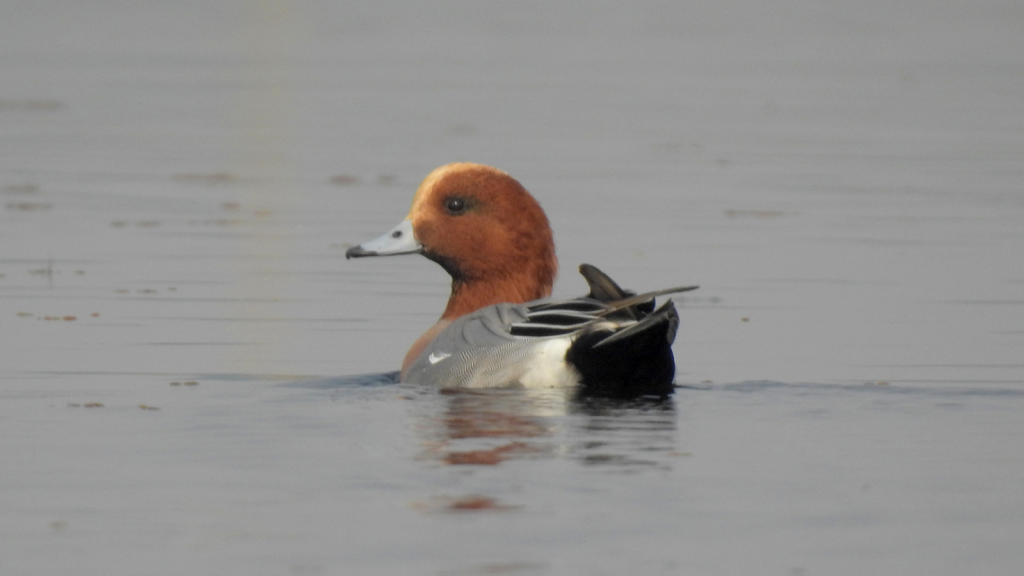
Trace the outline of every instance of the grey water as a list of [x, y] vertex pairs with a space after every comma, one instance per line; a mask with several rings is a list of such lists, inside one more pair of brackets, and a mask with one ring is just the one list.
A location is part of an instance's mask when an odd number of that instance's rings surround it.
[[[1008, 1], [808, 2], [471, 3], [227, 1], [146, 3], [54, 0], [0, 5], [0, 571], [4, 574], [887, 574], [1017, 574], [1024, 563], [1024, 36], [1024, 6]], [[449, 286], [443, 270], [420, 256], [345, 262], [345, 248], [382, 233], [404, 217], [418, 181], [436, 166], [464, 159], [508, 170], [538, 198], [552, 222], [562, 268], [555, 296], [577, 296], [587, 289], [575, 266], [589, 261], [636, 291], [693, 283], [702, 289], [676, 297], [682, 322], [675, 345], [680, 389], [666, 402], [577, 400], [552, 391], [445, 392], [394, 382], [404, 351], [442, 311]]]

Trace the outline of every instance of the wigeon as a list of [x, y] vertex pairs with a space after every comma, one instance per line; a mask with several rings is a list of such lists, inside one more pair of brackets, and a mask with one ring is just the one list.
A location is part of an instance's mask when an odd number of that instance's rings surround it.
[[591, 290], [586, 296], [561, 302], [549, 299], [557, 268], [553, 238], [547, 217], [538, 203], [518, 181], [497, 168], [471, 163], [453, 163], [435, 169], [424, 179], [415, 194], [409, 214], [400, 224], [380, 237], [347, 250], [345, 258], [421, 254], [441, 265], [452, 277], [451, 294], [441, 319], [414, 343], [403, 360], [400, 381], [437, 385], [445, 388], [514, 386], [535, 387], [579, 386], [582, 392], [607, 396], [667, 395], [672, 392], [676, 366], [671, 348], [679, 318], [671, 299], [655, 310], [655, 296], [691, 290], [697, 286], [679, 287], [637, 295], [623, 289], [594, 266], [584, 264], [579, 267]]

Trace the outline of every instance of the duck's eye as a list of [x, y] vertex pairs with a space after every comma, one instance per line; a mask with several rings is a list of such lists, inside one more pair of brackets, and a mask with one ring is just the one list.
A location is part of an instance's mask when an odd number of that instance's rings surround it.
[[466, 207], [466, 203], [463, 199], [459, 198], [451, 198], [446, 201], [445, 207], [448, 213], [452, 215], [460, 215], [465, 211]]

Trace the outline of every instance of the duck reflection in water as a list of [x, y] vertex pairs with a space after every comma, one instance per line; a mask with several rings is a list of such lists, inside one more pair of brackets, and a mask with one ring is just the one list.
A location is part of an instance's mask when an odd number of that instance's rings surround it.
[[669, 398], [621, 400], [588, 397], [563, 389], [506, 389], [458, 389], [438, 391], [443, 400], [440, 404], [430, 402], [431, 412], [420, 419], [419, 429], [426, 441], [425, 457], [450, 465], [496, 465], [511, 459], [565, 457], [585, 465], [617, 466], [627, 468], [668, 467], [673, 456], [678, 455], [675, 399]]

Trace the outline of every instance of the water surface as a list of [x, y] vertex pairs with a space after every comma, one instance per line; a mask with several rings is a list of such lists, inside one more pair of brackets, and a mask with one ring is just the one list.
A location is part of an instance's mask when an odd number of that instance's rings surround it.
[[[787, 2], [761, 8], [740, 3], [492, 6], [463, 3], [12, 3], [0, 9], [0, 559], [3, 573], [164, 574], [1015, 574], [1024, 560], [1024, 361], [1024, 104], [1024, 13], [1014, 2]], [[437, 319], [447, 297], [448, 279], [436, 265], [418, 256], [344, 262], [344, 249], [387, 230], [404, 216], [418, 181], [434, 167], [457, 159], [493, 164], [513, 174], [541, 201], [552, 222], [563, 270], [555, 295], [574, 297], [587, 289], [574, 268], [589, 261], [637, 291], [696, 282], [702, 289], [675, 298], [683, 321], [675, 347], [680, 388], [668, 402], [606, 403], [524, 391], [446, 392], [395, 383], [393, 373], [410, 343]]]

